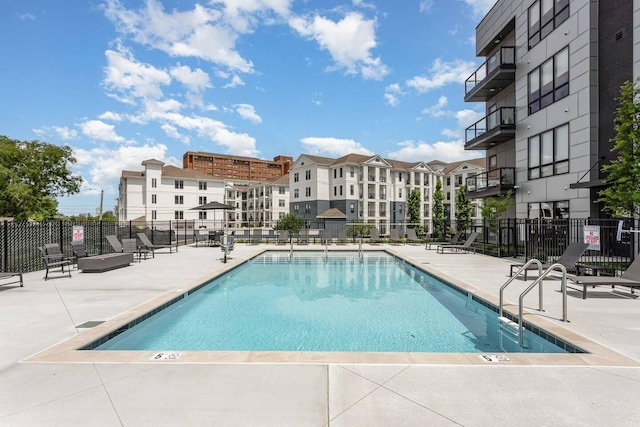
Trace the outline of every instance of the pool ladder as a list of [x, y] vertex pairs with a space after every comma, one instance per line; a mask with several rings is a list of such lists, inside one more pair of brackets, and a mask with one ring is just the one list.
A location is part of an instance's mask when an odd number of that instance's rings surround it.
[[518, 330], [519, 346], [523, 348], [523, 299], [534, 287], [539, 286], [539, 311], [543, 311], [543, 290], [542, 283], [545, 277], [555, 270], [559, 269], [562, 274], [561, 281], [561, 289], [563, 301], [563, 315], [562, 320], [567, 323], [567, 289], [566, 285], [567, 279], [567, 271], [564, 265], [557, 263], [553, 264], [543, 272], [542, 269], [542, 262], [536, 259], [530, 259], [500, 288], [499, 301], [499, 318], [501, 325], [505, 324], [510, 327], [515, 327], [516, 324], [509, 319], [503, 316], [503, 307], [504, 299], [503, 295], [505, 288], [509, 285], [523, 272], [532, 264], [537, 264], [538, 268], [538, 276], [535, 281], [528, 286], [519, 296], [519, 302], [517, 324]]

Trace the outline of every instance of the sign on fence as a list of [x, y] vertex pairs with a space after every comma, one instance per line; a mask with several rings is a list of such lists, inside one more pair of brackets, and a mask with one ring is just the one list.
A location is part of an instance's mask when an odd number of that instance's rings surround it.
[[583, 225], [584, 235], [584, 243], [589, 244], [587, 250], [600, 250], [600, 226], [592, 225]]
[[72, 242], [83, 242], [84, 238], [84, 227], [81, 225], [74, 225], [72, 231]]

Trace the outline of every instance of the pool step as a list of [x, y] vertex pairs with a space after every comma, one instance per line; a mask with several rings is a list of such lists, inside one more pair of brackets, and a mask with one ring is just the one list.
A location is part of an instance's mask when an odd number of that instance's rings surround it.
[[518, 338], [519, 334], [519, 325], [511, 320], [505, 317], [498, 317], [500, 324], [500, 329], [506, 333], [516, 338]]

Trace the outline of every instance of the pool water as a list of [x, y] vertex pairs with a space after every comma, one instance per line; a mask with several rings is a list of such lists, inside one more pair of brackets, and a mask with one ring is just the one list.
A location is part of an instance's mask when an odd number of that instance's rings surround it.
[[364, 252], [361, 257], [355, 252], [294, 252], [293, 257], [283, 252], [266, 252], [218, 278], [170, 306], [99, 346], [97, 350], [152, 350], [287, 351], [436, 352], [565, 352], [561, 348], [526, 330], [523, 349], [519, 348], [517, 336], [501, 331], [496, 313], [426, 273], [389, 254], [382, 252]]

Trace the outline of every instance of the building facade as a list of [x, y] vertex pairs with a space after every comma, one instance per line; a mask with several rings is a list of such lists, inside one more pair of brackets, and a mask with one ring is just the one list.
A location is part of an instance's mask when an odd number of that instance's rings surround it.
[[470, 197], [488, 197], [513, 193], [515, 202], [511, 214], [519, 218], [603, 218], [601, 206], [597, 203], [598, 193], [603, 187], [602, 166], [612, 158], [613, 119], [620, 87], [625, 81], [636, 79], [640, 68], [638, 40], [634, 40], [633, 28], [639, 22], [640, 6], [634, 7], [632, 0], [499, 0], [476, 27], [476, 55], [487, 60], [465, 81], [465, 102], [485, 102], [486, 116], [466, 129], [465, 150], [486, 150], [486, 172], [466, 179]]
[[210, 175], [217, 179], [247, 181], [260, 181], [276, 179], [286, 174], [293, 163], [293, 157], [278, 155], [271, 161], [255, 158], [203, 152], [194, 152], [188, 151], [183, 156], [183, 169], [191, 169], [206, 174]]
[[[289, 211], [288, 175], [260, 182], [222, 180], [191, 169], [181, 169], [154, 159], [142, 161], [143, 171], [122, 171], [119, 186], [118, 209], [118, 220], [123, 221], [149, 222], [156, 221], [192, 221], [196, 228], [204, 223], [220, 229], [223, 224], [230, 228], [239, 228], [245, 226], [270, 226]], [[198, 206], [214, 201], [234, 206], [235, 210], [221, 212], [192, 209]]]
[[[376, 224], [383, 233], [395, 224], [405, 224], [408, 220], [408, 197], [415, 188], [421, 195], [420, 224], [430, 226], [435, 181], [451, 176], [444, 173], [452, 172], [456, 183], [463, 177], [480, 173], [484, 170], [479, 164], [484, 164], [484, 159], [467, 162], [459, 162], [453, 167], [441, 162], [433, 162], [434, 169], [431, 165], [424, 162], [410, 163], [387, 159], [377, 155], [370, 156], [351, 154], [338, 158], [330, 158], [303, 154], [296, 160], [289, 173], [290, 202], [290, 212], [304, 219], [308, 224], [315, 224], [323, 214], [331, 209], [337, 209], [345, 215], [347, 223], [355, 222]], [[459, 186], [452, 184], [446, 189], [454, 195], [451, 205], [455, 203], [455, 191]], [[453, 209], [449, 207], [449, 212], [456, 214]]]

